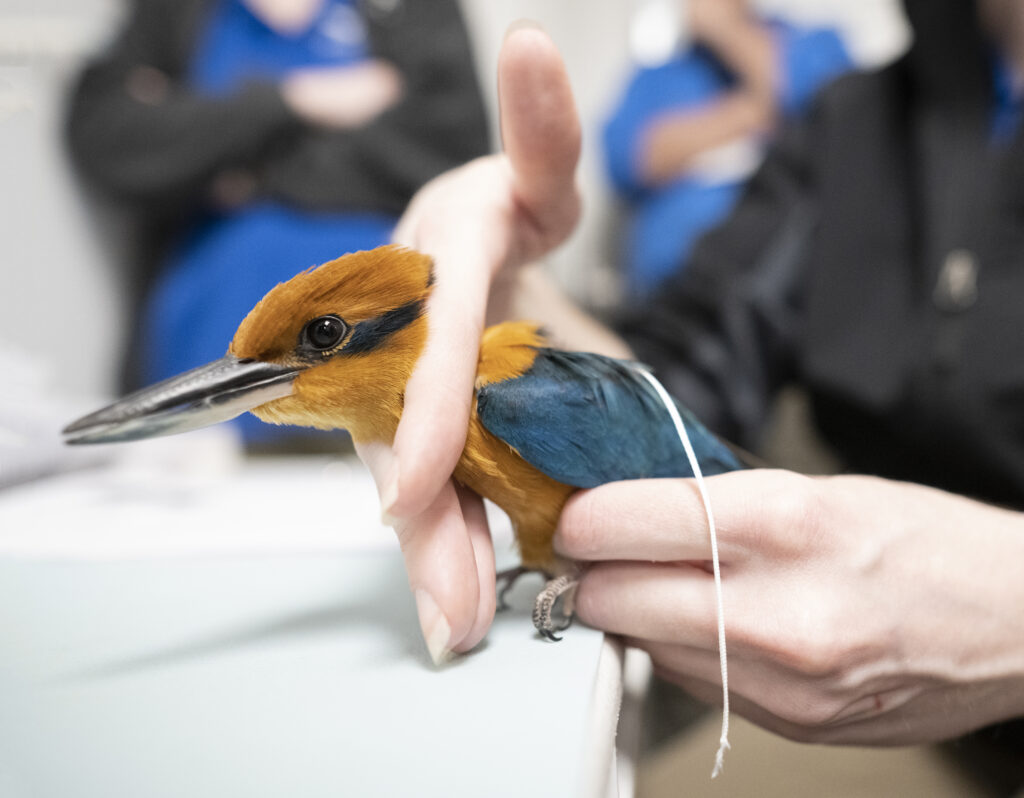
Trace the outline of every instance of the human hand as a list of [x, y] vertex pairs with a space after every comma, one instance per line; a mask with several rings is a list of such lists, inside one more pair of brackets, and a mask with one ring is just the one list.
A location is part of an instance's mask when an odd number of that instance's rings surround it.
[[[731, 706], [764, 728], [800, 741], [865, 745], [918, 743], [949, 738], [993, 722], [1024, 715], [1024, 581], [1019, 577], [1024, 548], [1024, 517], [930, 488], [858, 476], [811, 478], [787, 472], [757, 470], [731, 473], [706, 480], [718, 531], [728, 648]], [[709, 548], [703, 508], [692, 480], [653, 480], [610, 484], [573, 496], [563, 514], [555, 545], [563, 555], [592, 562], [576, 593], [576, 613], [585, 623], [626, 636], [629, 642], [649, 652], [657, 672], [709, 704], [721, 700], [714, 589], [706, 564]]]
[[365, 124], [395, 104], [400, 98], [403, 90], [401, 75], [392, 64], [378, 59], [350, 66], [305, 68], [292, 71], [282, 80], [281, 89], [283, 98], [292, 111], [309, 123], [330, 128], [351, 128]]
[[391, 449], [382, 446], [359, 450], [373, 472], [380, 491], [383, 513], [399, 534], [427, 645], [436, 661], [451, 651], [467, 651], [483, 638], [492, 621], [495, 606], [494, 555], [480, 499], [466, 491], [457, 491], [450, 477], [464, 445], [472, 401], [479, 343], [496, 284], [512, 269], [551, 250], [570, 234], [579, 216], [579, 201], [574, 176], [580, 148], [580, 129], [566, 69], [552, 41], [538, 28], [520, 27], [508, 33], [499, 57], [498, 78], [503, 153], [477, 160], [434, 179], [417, 193], [396, 229], [394, 240], [434, 257], [436, 281], [428, 306], [429, 338], [407, 387], [403, 415]]

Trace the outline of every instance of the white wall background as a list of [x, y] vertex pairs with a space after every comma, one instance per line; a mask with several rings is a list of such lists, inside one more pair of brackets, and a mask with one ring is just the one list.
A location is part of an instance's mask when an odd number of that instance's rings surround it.
[[[65, 83], [74, 73], [82, 53], [97, 45], [108, 28], [116, 7], [111, 0], [1, 0], [0, 5], [0, 310], [0, 350], [14, 347], [27, 351], [39, 367], [54, 374], [55, 383], [64, 389], [95, 393], [108, 389], [114, 380], [121, 316], [121, 298], [111, 270], [105, 268], [98, 239], [94, 235], [66, 167], [59, 135]], [[14, 378], [0, 365], [0, 391]]]
[[[0, 297], [0, 393], [11, 376], [3, 370], [4, 350], [21, 349], [52, 374], [55, 387], [64, 392], [99, 394], [112, 392], [124, 316], [121, 293], [105, 260], [106, 249], [68, 173], [59, 137], [64, 91], [81, 58], [99, 45], [113, 29], [122, 6], [115, 0], [0, 0]], [[585, 219], [576, 235], [550, 262], [577, 296], [600, 303], [608, 298], [610, 271], [606, 251], [612, 214], [598, 158], [600, 124], [621, 87], [628, 61], [629, 20], [643, 0], [462, 0], [475, 41], [480, 74], [491, 107], [495, 108], [494, 65], [507, 24], [525, 16], [539, 21], [553, 37], [566, 58], [584, 125], [584, 149], [580, 177], [586, 201]], [[854, 55], [864, 64], [874, 64], [889, 58], [905, 44], [905, 34], [892, 0], [756, 0], [759, 7], [803, 20], [840, 26]]]

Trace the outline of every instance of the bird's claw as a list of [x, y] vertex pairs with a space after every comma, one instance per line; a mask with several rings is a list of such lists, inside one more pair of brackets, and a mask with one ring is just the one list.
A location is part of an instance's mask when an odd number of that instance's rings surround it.
[[[555, 634], [568, 628], [572, 622], [573, 609], [572, 604], [575, 589], [578, 584], [578, 579], [566, 575], [562, 575], [548, 582], [536, 599], [533, 614], [533, 622], [535, 627], [544, 638], [553, 641], [558, 641], [563, 639]], [[563, 597], [562, 616], [562, 624], [554, 624], [554, 609], [559, 599]]]

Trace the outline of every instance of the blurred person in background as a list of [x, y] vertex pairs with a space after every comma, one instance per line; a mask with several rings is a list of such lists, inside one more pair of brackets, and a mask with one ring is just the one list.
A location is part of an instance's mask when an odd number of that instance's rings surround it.
[[[819, 88], [852, 66], [840, 37], [830, 29], [801, 29], [777, 18], [759, 18], [747, 0], [671, 0], [685, 18], [689, 44], [656, 65], [642, 65], [634, 71], [604, 130], [604, 149], [610, 178], [629, 215], [621, 255], [628, 291], [637, 296], [647, 295], [685, 260], [698, 236], [725, 218], [737, 200], [745, 182], [760, 162], [766, 142], [781, 117], [793, 116], [805, 109]], [[663, 31], [638, 29], [638, 35], [661, 36]], [[654, 24], [650, 16], [637, 22]]]
[[[386, 244], [397, 217], [417, 188], [432, 177], [490, 149], [486, 121], [467, 34], [456, 0], [135, 0], [123, 30], [109, 48], [85, 67], [71, 97], [67, 125], [71, 156], [87, 184], [135, 213], [143, 227], [143, 253], [136, 253], [139, 302], [129, 355], [128, 385], [158, 380], [222, 355], [240, 320], [268, 289], [304, 269], [347, 252]], [[250, 419], [241, 422], [247, 439], [272, 436], [275, 430]]]

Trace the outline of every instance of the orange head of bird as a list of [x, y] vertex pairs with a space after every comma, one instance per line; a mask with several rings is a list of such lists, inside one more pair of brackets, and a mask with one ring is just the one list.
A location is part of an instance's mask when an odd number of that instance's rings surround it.
[[404, 389], [426, 338], [425, 305], [433, 283], [431, 258], [412, 250], [391, 246], [349, 254], [302, 273], [272, 289], [241, 322], [225, 357], [137, 392], [68, 426], [63, 433], [68, 443], [91, 443], [131, 440], [197, 429], [251, 411], [266, 422], [349, 429], [356, 439], [390, 439], [400, 414]]

